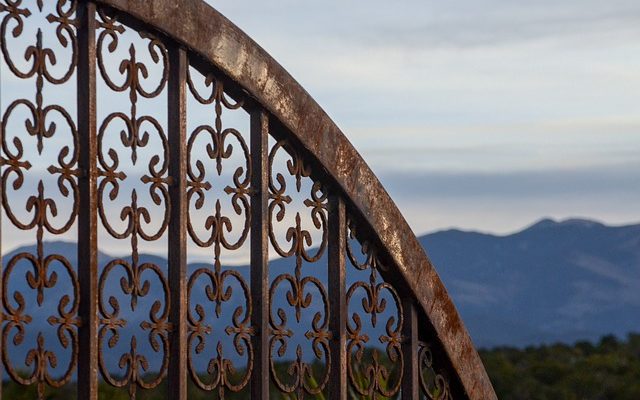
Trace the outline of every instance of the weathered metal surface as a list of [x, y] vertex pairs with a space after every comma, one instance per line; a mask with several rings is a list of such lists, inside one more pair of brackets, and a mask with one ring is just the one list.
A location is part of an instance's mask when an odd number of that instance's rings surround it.
[[186, 140], [187, 118], [186, 101], [188, 61], [186, 51], [177, 45], [169, 47], [169, 62], [173, 72], [169, 75], [167, 110], [168, 116], [169, 160], [168, 173], [172, 180], [169, 190], [171, 209], [169, 225], [169, 236], [173, 239], [168, 249], [168, 272], [171, 289], [170, 312], [169, 321], [174, 328], [170, 343], [168, 383], [169, 392], [173, 394], [176, 400], [187, 400], [187, 385], [188, 367], [187, 359], [184, 355], [184, 350], [187, 346], [188, 322], [187, 257], [186, 238], [188, 225], [183, 222], [187, 220], [188, 206], [188, 200], [186, 196], [187, 154]]
[[346, 323], [348, 311], [346, 296], [346, 211], [344, 201], [340, 196], [332, 195], [329, 199], [329, 217], [328, 226], [329, 232], [328, 255], [328, 268], [330, 279], [328, 288], [330, 303], [330, 331], [334, 333], [330, 342], [331, 350], [334, 360], [334, 367], [330, 372], [329, 395], [334, 399], [347, 399], [348, 387], [348, 381], [347, 376], [344, 372], [347, 368], [346, 337], [347, 328]]
[[78, 82], [77, 86], [78, 100], [78, 113], [79, 145], [81, 149], [79, 161], [79, 167], [83, 172], [79, 180], [79, 208], [78, 247], [80, 294], [79, 315], [83, 322], [79, 329], [79, 353], [84, 355], [78, 359], [78, 391], [86, 394], [88, 398], [96, 398], [98, 394], [98, 361], [99, 357], [98, 340], [98, 295], [97, 230], [98, 223], [97, 202], [97, 172], [96, 79], [96, 5], [88, 2], [79, 4], [77, 11], [79, 24], [78, 41]]
[[297, 82], [255, 42], [224, 17], [201, 0], [164, 1], [130, 0], [104, 0], [100, 2], [123, 11], [155, 27], [197, 52], [245, 89], [291, 131], [337, 183], [376, 235], [424, 309], [461, 380], [469, 397], [475, 399], [489, 399], [496, 397], [481, 361], [455, 308], [436, 272], [406, 221], [369, 167], [332, 120]]
[[254, 189], [252, 193], [251, 204], [252, 211], [251, 218], [252, 225], [251, 244], [251, 289], [256, 302], [252, 316], [252, 324], [256, 333], [253, 338], [253, 345], [255, 349], [255, 360], [254, 375], [251, 385], [251, 392], [252, 398], [269, 399], [269, 314], [270, 306], [269, 295], [268, 248], [269, 219], [268, 214], [268, 142], [269, 120], [267, 113], [261, 110], [252, 110], [250, 131], [252, 163], [253, 171], [251, 185]]
[[404, 366], [404, 378], [402, 384], [402, 388], [403, 400], [418, 400], [420, 396], [419, 376], [422, 375], [419, 367], [418, 356], [418, 341], [419, 337], [418, 326], [418, 319], [416, 306], [411, 298], [403, 298], [403, 308], [405, 311], [405, 316], [402, 334], [406, 342], [403, 348]]
[[[76, 371], [78, 398], [97, 400], [99, 374], [107, 385], [125, 390], [133, 400], [141, 390], [155, 390], [167, 381], [171, 399], [186, 399], [188, 386], [223, 397], [230, 392], [266, 399], [271, 392], [302, 398], [319, 394], [341, 399], [351, 396], [444, 399], [455, 397], [492, 400], [496, 395], [464, 327], [437, 274], [402, 216], [364, 161], [332, 121], [288, 73], [245, 34], [201, 0], [99, 0], [58, 0], [44, 23], [58, 34], [47, 36], [67, 51], [68, 67], [51, 71], [61, 51], [48, 48], [39, 25], [32, 45], [20, 55], [10, 53], [7, 41], [20, 39], [34, 12], [47, 13], [41, 1], [3, 0], [0, 9], [3, 60], [12, 76], [28, 85], [35, 77], [35, 100], [19, 97], [2, 110], [1, 138], [2, 206], [10, 227], [36, 235], [35, 255], [25, 251], [4, 262], [2, 274], [2, 362], [12, 382], [37, 388], [38, 399], [70, 382]], [[64, 131], [70, 136], [45, 177], [36, 175], [36, 192], [20, 200], [36, 156], [62, 140]], [[61, 255], [46, 253], [44, 240], [71, 233], [77, 222], [78, 266]], [[77, 82], [76, 119], [44, 91], [71, 81], [75, 73]], [[48, 322], [58, 329], [56, 350], [30, 315], [29, 296], [49, 315]], [[250, 245], [251, 269], [247, 273], [225, 266], [224, 256]], [[113, 241], [127, 245], [128, 254], [98, 263], [98, 249]], [[249, 114], [248, 132], [227, 126], [227, 113], [244, 108]], [[142, 253], [145, 245], [168, 241], [167, 265]], [[207, 253], [212, 264], [187, 267], [189, 245]], [[207, 120], [189, 128], [190, 105], [206, 107]], [[69, 279], [68, 293], [50, 301], [51, 289], [63, 290], [57, 280], [61, 271]], [[57, 179], [57, 197], [73, 201], [59, 208], [44, 181]], [[18, 360], [6, 350], [19, 345], [34, 345]], [[279, 256], [290, 267], [270, 270], [269, 257]], [[150, 104], [161, 104], [166, 110], [166, 124]], [[45, 123], [56, 112], [65, 127]], [[27, 109], [27, 119], [15, 122], [19, 107]], [[25, 289], [8, 283], [21, 278], [27, 282]], [[124, 101], [103, 101], [122, 94]], [[35, 151], [26, 145], [33, 137]], [[218, 185], [225, 176], [231, 183]], [[38, 336], [34, 344], [24, 339]]]

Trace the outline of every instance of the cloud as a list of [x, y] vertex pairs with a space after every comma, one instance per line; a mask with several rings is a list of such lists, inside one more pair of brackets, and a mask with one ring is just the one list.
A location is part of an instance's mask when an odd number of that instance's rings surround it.
[[603, 34], [618, 36], [632, 34], [640, 37], [640, 6], [625, 1], [599, 2], [580, 1], [558, 2], [541, 1], [515, 5], [511, 2], [486, 1], [477, 2], [458, 2], [463, 7], [456, 7], [446, 3], [427, 2], [421, 19], [406, 14], [412, 11], [397, 7], [405, 13], [406, 23], [390, 18], [366, 25], [366, 29], [360, 31], [361, 35], [355, 34], [365, 46], [377, 45], [398, 46], [415, 49], [448, 47], [461, 49], [468, 48], [511, 45], [531, 41], [551, 40], [556, 41], [598, 36]]
[[625, 164], [596, 167], [587, 167], [572, 169], [561, 169], [501, 172], [472, 172], [420, 171], [382, 172], [379, 177], [389, 190], [398, 196], [418, 198], [427, 201], [432, 198], [463, 197], [491, 197], [497, 200], [508, 198], [518, 198], [525, 199], [535, 197], [596, 196], [605, 194], [612, 197], [618, 195], [628, 195], [640, 198], [640, 163]]
[[560, 219], [575, 217], [582, 217], [600, 220], [610, 224], [626, 224], [640, 221], [637, 205], [640, 201], [640, 175], [638, 171], [640, 166], [637, 162], [603, 167], [587, 167], [571, 169], [536, 170], [507, 172], [481, 172], [411, 171], [380, 173], [380, 179], [415, 232], [419, 234], [452, 227], [484, 231], [503, 234], [515, 232], [544, 216]]
[[[635, 0], [585, 0], [516, 2], [503, 0], [464, 0], [449, 2], [414, 0], [399, 2], [332, 1], [319, 3], [293, 1], [235, 2], [210, 0], [211, 4], [240, 26], [298, 78], [343, 129], [392, 194], [418, 232], [454, 225], [501, 231], [514, 229], [544, 215], [562, 217], [580, 214], [617, 222], [638, 220], [639, 187], [637, 155], [640, 151], [638, 108], [640, 101], [640, 4]], [[55, 98], [73, 113], [76, 93], [72, 90], [63, 95], [47, 92], [56, 88], [45, 86], [45, 99]], [[19, 91], [17, 80], [4, 73], [2, 97], [3, 105]], [[141, 110], [166, 118], [160, 107], [141, 104]], [[211, 114], [190, 114], [189, 121], [211, 121]], [[99, 100], [99, 113], [119, 105]]]
[[540, 39], [568, 37], [577, 35], [619, 32], [626, 33], [632, 31], [639, 35], [640, 6], [637, 2], [626, 0], [613, 0], [605, 2], [594, 0], [553, 1], [549, 0], [522, 2], [498, 0], [464, 0], [452, 2], [423, 1], [419, 0], [398, 2], [370, 1], [365, 5], [355, 1], [331, 1], [314, 4], [283, 1], [264, 3], [259, 2], [236, 4], [224, 1], [209, 0], [210, 3], [251, 34], [267, 39], [277, 36], [290, 42], [318, 40], [325, 44], [334, 40], [366, 47], [387, 46], [402, 46], [414, 49], [427, 46], [470, 47], [500, 45]]
[[385, 2], [332, 1], [319, 3], [284, 1], [252, 4], [210, 0], [212, 4], [250, 34], [295, 76], [341, 127], [383, 182], [417, 233], [452, 226], [510, 232], [546, 215], [559, 218], [581, 215], [615, 223], [640, 220], [636, 205], [640, 201], [637, 155], [640, 150], [640, 126], [637, 106], [640, 102], [640, 4], [635, 0], [534, 0], [521, 3], [507, 0], [464, 0], [449, 2], [416, 0]]

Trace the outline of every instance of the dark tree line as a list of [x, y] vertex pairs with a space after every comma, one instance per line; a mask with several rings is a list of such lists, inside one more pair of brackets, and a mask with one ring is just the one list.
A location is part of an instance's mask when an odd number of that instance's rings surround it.
[[[527, 347], [523, 349], [506, 347], [500, 347], [489, 350], [481, 350], [480, 354], [499, 398], [505, 400], [640, 400], [640, 334], [629, 334], [625, 340], [620, 340], [613, 336], [605, 336], [596, 343], [578, 342], [572, 345], [560, 344]], [[37, 398], [35, 386], [24, 387], [5, 380], [3, 386], [3, 398], [15, 400], [29, 400]], [[75, 398], [75, 385], [72, 383], [62, 388], [56, 389], [47, 388], [45, 398], [71, 400]], [[126, 389], [117, 389], [101, 383], [99, 390], [101, 399], [125, 400], [129, 398]], [[154, 390], [138, 390], [136, 398], [140, 400], [157, 400], [166, 398], [166, 386], [163, 384]], [[189, 399], [214, 399], [219, 397], [215, 394], [203, 392], [192, 385], [189, 389]], [[225, 393], [228, 400], [248, 398], [248, 389], [240, 393]], [[275, 366], [281, 376], [286, 376], [288, 364], [279, 363]], [[272, 398], [290, 400], [296, 396], [282, 396], [272, 387]], [[307, 398], [324, 400], [323, 394]], [[240, 377], [243, 371], [237, 371]]]
[[613, 336], [605, 336], [596, 343], [578, 342], [573, 345], [558, 344], [520, 349], [504, 347], [479, 351], [499, 398], [505, 400], [515, 399], [522, 400], [640, 400], [640, 334], [629, 334], [626, 340], [620, 340]]

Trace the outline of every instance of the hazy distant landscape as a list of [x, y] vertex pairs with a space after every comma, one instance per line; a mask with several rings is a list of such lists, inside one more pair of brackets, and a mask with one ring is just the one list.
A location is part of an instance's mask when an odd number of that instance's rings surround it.
[[[418, 237], [436, 267], [475, 342], [500, 399], [640, 399], [640, 387], [632, 382], [640, 382], [640, 287], [640, 225], [610, 226], [583, 219], [558, 221], [544, 219], [519, 232], [503, 236], [457, 230], [441, 231]], [[36, 307], [31, 310], [34, 321], [28, 331], [42, 330], [49, 344], [57, 342], [46, 321], [50, 309]], [[76, 244], [68, 242], [45, 242], [45, 254], [55, 253], [63, 255], [76, 266]], [[18, 399], [31, 398], [32, 392], [20, 390], [15, 384], [5, 382], [5, 392]], [[48, 294], [56, 299], [71, 289], [61, 280]], [[155, 255], [141, 255], [141, 262], [152, 262], [166, 268], [166, 259]], [[126, 314], [130, 327], [138, 326], [145, 313]], [[35, 245], [17, 248], [4, 256], [4, 263], [20, 251], [35, 252]], [[288, 267], [287, 260], [277, 259], [269, 263], [274, 272]], [[55, 397], [73, 395], [72, 385], [51, 393]], [[17, 280], [9, 283], [9, 290], [30, 291]], [[107, 353], [107, 364], [116, 365], [120, 352]], [[104, 265], [113, 256], [99, 252], [99, 265]], [[249, 266], [232, 267], [248, 279]], [[10, 358], [21, 360], [18, 348], [10, 348]], [[144, 393], [143, 398], [155, 399], [160, 391]], [[151, 285], [150, 299], [162, 297]], [[189, 265], [190, 271], [206, 264], [199, 263]], [[139, 304], [143, 308], [149, 305], [142, 298]], [[152, 364], [158, 361], [149, 353]]]
[[477, 347], [490, 347], [503, 345], [518, 346], [555, 342], [572, 343], [578, 340], [597, 340], [603, 335], [614, 334], [622, 338], [629, 332], [640, 331], [640, 225], [608, 226], [594, 221], [571, 219], [560, 222], [544, 219], [519, 232], [505, 236], [450, 230], [423, 236], [419, 238], [436, 267]]
[[[614, 227], [587, 220], [572, 219], [558, 222], [548, 219], [544, 219], [519, 232], [504, 236], [454, 230], [441, 231], [419, 237], [458, 309], [477, 347], [514, 346], [521, 347], [555, 342], [570, 343], [580, 340], [598, 340], [601, 336], [612, 334], [622, 339], [630, 332], [640, 332], [640, 224]], [[76, 244], [65, 242], [47, 242], [44, 253], [57, 253], [65, 256], [75, 265]], [[153, 255], [141, 255], [141, 260], [166, 266], [166, 259]], [[271, 260], [270, 266], [274, 271], [287, 267], [287, 260]], [[3, 257], [5, 262], [14, 254], [22, 251], [35, 252], [34, 245], [16, 249]], [[103, 265], [112, 256], [100, 252], [98, 264]], [[248, 277], [248, 267], [233, 267]], [[205, 264], [190, 264], [191, 269]]]

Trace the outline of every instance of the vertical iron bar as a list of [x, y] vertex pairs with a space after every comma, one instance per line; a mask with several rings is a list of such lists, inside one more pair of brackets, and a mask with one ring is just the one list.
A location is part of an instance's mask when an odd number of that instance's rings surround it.
[[269, 316], [270, 310], [269, 287], [268, 258], [268, 236], [269, 232], [268, 209], [268, 183], [269, 177], [268, 154], [268, 138], [269, 122], [267, 113], [261, 109], [251, 111], [250, 127], [251, 167], [251, 185], [252, 189], [251, 200], [251, 289], [253, 306], [252, 319], [252, 326], [254, 330], [253, 345], [255, 360], [253, 375], [251, 381], [251, 395], [252, 399], [268, 400], [269, 396], [270, 369], [269, 365]]
[[[3, 284], [4, 264], [4, 255], [2, 252], [2, 230], [3, 212], [2, 201], [0, 201], [0, 299], [3, 299], [3, 292], [2, 288]], [[2, 67], [0, 64], [0, 115], [4, 115], [2, 104], [2, 98], [1, 94], [2, 84]], [[3, 375], [4, 367], [0, 367], [0, 400], [2, 399], [2, 392], [4, 380]], [[3, 322], [4, 308], [0, 300], [0, 329], [3, 328], [4, 323]], [[0, 342], [0, 360], [2, 360], [3, 354], [3, 350]], [[0, 200], [2, 197], [2, 184], [0, 180]], [[0, 141], [5, 133], [0, 129]], [[0, 176], [2, 176], [3, 170], [5, 168], [0, 168]], [[2, 126], [3, 119], [0, 116], [0, 126]], [[4, 158], [2, 153], [0, 151], [0, 157]]]
[[419, 380], [418, 349], [418, 323], [417, 310], [413, 298], [403, 298], [402, 305], [404, 314], [402, 331], [403, 341], [402, 347], [404, 364], [403, 368], [402, 395], [403, 400], [419, 400]]
[[[4, 273], [4, 255], [2, 252], [2, 230], [3, 212], [2, 201], [0, 201], [0, 299], [3, 299], [2, 281], [2, 277]], [[2, 84], [2, 67], [0, 64], [0, 115], [4, 115], [2, 104], [2, 98], [1, 94]], [[2, 399], [2, 392], [4, 380], [3, 375], [4, 367], [0, 367], [0, 400]], [[4, 308], [0, 300], [0, 329], [3, 328], [3, 321]], [[0, 360], [2, 360], [3, 347], [0, 342]], [[0, 180], [0, 199], [2, 199], [2, 184]], [[0, 141], [4, 133], [0, 127]], [[0, 178], [2, 175], [4, 168], [0, 168]], [[0, 126], [2, 126], [3, 118], [0, 117]], [[2, 152], [0, 152], [0, 158], [4, 158]]]
[[330, 308], [330, 330], [332, 334], [330, 345], [330, 352], [332, 361], [329, 384], [329, 399], [346, 399], [348, 382], [347, 371], [346, 338], [346, 327], [347, 309], [345, 288], [346, 282], [345, 252], [346, 246], [346, 215], [344, 201], [339, 195], [331, 194], [329, 198], [329, 215], [328, 228], [329, 232], [328, 247], [328, 281]]
[[169, 192], [171, 210], [168, 234], [168, 258], [170, 301], [170, 321], [172, 325], [172, 331], [170, 343], [168, 378], [169, 398], [177, 400], [187, 400], [187, 295], [186, 234], [187, 209], [186, 188], [187, 149], [186, 134], [186, 80], [188, 64], [186, 51], [174, 43], [168, 46], [169, 54], [168, 111], [169, 173], [171, 180]]
[[97, 188], [96, 184], [97, 174], [96, 168], [97, 148], [96, 125], [96, 42], [95, 38], [96, 22], [95, 18], [96, 8], [95, 3], [88, 1], [80, 1], [77, 8], [77, 18], [80, 23], [78, 30], [77, 81], [77, 108], [78, 118], [79, 168], [82, 172], [78, 184], [79, 191], [78, 218], [78, 275], [80, 291], [79, 316], [81, 323], [79, 330], [78, 377], [77, 390], [79, 399], [96, 400], [98, 396], [98, 360], [99, 356], [98, 339], [98, 276], [97, 253]]

